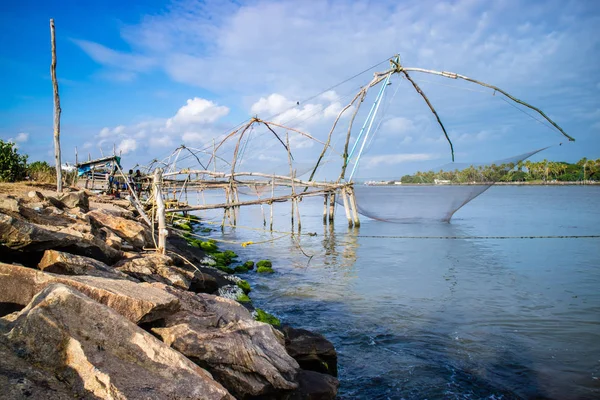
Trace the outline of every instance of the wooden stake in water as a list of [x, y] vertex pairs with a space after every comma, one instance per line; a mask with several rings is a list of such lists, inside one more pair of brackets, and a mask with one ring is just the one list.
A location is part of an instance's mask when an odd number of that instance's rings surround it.
[[[273, 231], [273, 202], [271, 202], [270, 205], [270, 231]], [[274, 175], [271, 180], [271, 198], [274, 198], [275, 178]]]
[[325, 194], [324, 197], [324, 201], [323, 218], [323, 222], [324, 226], [326, 223], [327, 225], [328, 202], [329, 204], [329, 194]]
[[335, 203], [335, 193], [331, 193], [330, 198], [329, 217], [329, 219], [330, 223], [334, 221]]
[[353, 222], [350, 211], [348, 201], [346, 190], [345, 188], [342, 188], [341, 192], [341, 196], [342, 196], [345, 213], [348, 221], [348, 226], [351, 227], [353, 226]]
[[360, 221], [357, 209], [356, 197], [353, 188], [351, 188], [349, 192], [350, 194], [350, 202], [354, 221], [354, 225], [355, 227], [359, 227], [360, 225]]

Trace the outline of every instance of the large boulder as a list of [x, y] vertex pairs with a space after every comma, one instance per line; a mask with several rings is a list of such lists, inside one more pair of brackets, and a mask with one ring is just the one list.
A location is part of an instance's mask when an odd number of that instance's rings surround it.
[[218, 289], [217, 283], [214, 277], [203, 273], [190, 267], [185, 268], [175, 265], [173, 259], [168, 256], [156, 253], [150, 253], [122, 260], [113, 266], [117, 270], [141, 281], [152, 283], [157, 282], [196, 292], [212, 293]]
[[290, 326], [284, 326], [282, 330], [285, 336], [285, 346], [287, 351], [299, 364], [304, 369], [337, 376], [337, 354], [333, 344], [320, 334], [303, 329], [297, 329]]
[[159, 282], [179, 287], [185, 290], [189, 289], [190, 285], [190, 281], [182, 274], [172, 267], [173, 261], [171, 257], [161, 254], [155, 253], [151, 253], [136, 257], [122, 260], [113, 266], [116, 270], [143, 281], [152, 283]]
[[85, 211], [87, 211], [89, 207], [89, 203], [87, 194], [83, 191], [78, 191], [74, 192], [70, 192], [61, 194], [57, 198], [64, 206], [64, 207], [72, 209], [77, 207]]
[[234, 301], [226, 299], [219, 299], [215, 296], [178, 291], [173, 288], [165, 288], [179, 297], [182, 305], [181, 311], [165, 318], [163, 327], [151, 328], [163, 341], [211, 372], [219, 382], [238, 398], [242, 399], [279, 393], [296, 389], [298, 385], [295, 381], [299, 366], [285, 351], [283, 335], [267, 324], [254, 321], [248, 311]]
[[179, 309], [179, 302], [176, 297], [160, 289], [144, 283], [136, 283], [128, 280], [89, 276], [71, 276], [57, 275], [15, 265], [0, 263], [0, 303], [14, 304], [23, 306], [28, 304], [37, 292], [54, 283], [60, 283], [72, 287], [97, 301], [110, 307], [123, 316], [135, 323], [144, 323], [161, 319], [174, 313]]
[[101, 240], [88, 233], [83, 233], [69, 228], [45, 226], [31, 223], [18, 216], [9, 216], [0, 212], [0, 245], [4, 246], [14, 252], [19, 252], [23, 254], [42, 252], [49, 249], [58, 249], [74, 254], [91, 257], [106, 263], [116, 262], [121, 256], [120, 252], [108, 246]]
[[20, 203], [20, 199], [10, 195], [0, 194], [0, 210], [5, 211], [13, 212], [15, 213], [19, 213], [21, 208]]
[[[109, 202], [100, 202], [92, 201], [89, 207], [90, 211], [98, 210], [112, 214], [116, 216], [122, 217], [128, 219], [133, 219], [134, 217], [133, 212], [116, 204], [115, 205], [116, 201], [113, 199], [107, 201]], [[126, 205], [129, 203], [125, 201]]]
[[302, 370], [299, 373], [297, 378], [299, 386], [297, 390], [290, 396], [285, 399], [287, 400], [332, 400], [336, 398], [339, 383], [338, 379], [333, 376], [312, 371]]
[[116, 270], [101, 262], [88, 257], [76, 255], [55, 250], [46, 250], [41, 260], [38, 264], [38, 268], [45, 272], [67, 275], [82, 275], [97, 276], [118, 279], [128, 279], [129, 277], [121, 272]]
[[71, 391], [75, 397], [111, 399], [234, 399], [231, 395], [204, 370], [109, 308], [96, 302], [72, 288], [59, 284], [47, 286], [8, 326], [10, 330], [6, 335], [9, 342], [32, 365], [39, 366], [59, 377]]
[[27, 362], [23, 357], [19, 357], [18, 353], [12, 346], [4, 335], [0, 334], [0, 377], [0, 399], [7, 399], [50, 400], [73, 400], [73, 392], [51, 372], [45, 370], [40, 366], [33, 365]]
[[93, 222], [100, 227], [104, 226], [110, 229], [119, 236], [127, 241], [137, 248], [140, 249], [144, 247], [153, 245], [152, 237], [149, 228], [141, 223], [115, 215], [107, 211], [99, 209], [95, 209], [87, 213], [88, 215]]
[[123, 242], [121, 238], [112, 231], [106, 227], [102, 227], [98, 231], [101, 237], [108, 246], [117, 250], [121, 250]]

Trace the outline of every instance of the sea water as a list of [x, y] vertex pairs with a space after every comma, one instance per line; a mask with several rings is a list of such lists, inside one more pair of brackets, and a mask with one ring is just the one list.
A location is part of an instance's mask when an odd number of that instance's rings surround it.
[[[241, 208], [237, 222], [240, 228], [213, 231], [213, 237], [239, 243], [248, 241], [263, 242], [243, 248], [233, 243], [221, 245], [240, 253], [242, 260], [272, 259], [276, 273], [272, 275], [245, 274], [254, 287], [250, 295], [255, 305], [276, 315], [285, 323], [319, 332], [334, 343], [339, 355], [340, 399], [432, 399], [527, 398], [582, 399], [600, 398], [600, 237], [600, 227], [600, 186], [494, 186], [457, 212], [449, 223], [427, 221], [399, 225], [362, 218], [360, 229], [348, 229], [343, 208], [338, 207], [334, 226], [322, 225], [323, 198], [306, 198], [300, 203], [302, 234], [299, 238], [290, 238], [290, 203], [275, 204], [274, 233], [263, 233], [263, 212], [268, 226], [270, 206]], [[403, 187], [374, 189], [371, 196], [383, 207], [402, 193]], [[222, 211], [202, 212], [207, 221], [220, 224]]]

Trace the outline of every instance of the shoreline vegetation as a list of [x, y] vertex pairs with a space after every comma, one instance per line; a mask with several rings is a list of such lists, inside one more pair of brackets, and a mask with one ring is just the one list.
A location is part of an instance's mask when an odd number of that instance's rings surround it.
[[48, 183], [0, 183], [0, 356], [4, 363], [0, 371], [0, 384], [7, 398], [55, 399], [88, 398], [284, 399], [288, 400], [335, 399], [337, 392], [337, 356], [334, 346], [322, 335], [287, 325], [267, 311], [254, 307], [251, 297], [252, 274], [277, 274], [277, 266], [269, 260], [245, 260], [231, 249], [222, 249], [217, 241], [210, 239], [211, 228], [194, 215], [170, 214], [166, 255], [156, 252], [152, 227], [146, 225], [127, 200], [70, 187], [58, 196]]
[[534, 162], [528, 160], [524, 162], [483, 165], [476, 166], [472, 165], [466, 168], [447, 171], [442, 170], [436, 171], [419, 171], [411, 175], [403, 175], [400, 180], [380, 181], [368, 181], [363, 183], [367, 185], [426, 185], [430, 184], [443, 185], [488, 185], [492, 183], [506, 185], [591, 185], [600, 184], [600, 159], [592, 160], [583, 158], [576, 163], [558, 162], [545, 160]]

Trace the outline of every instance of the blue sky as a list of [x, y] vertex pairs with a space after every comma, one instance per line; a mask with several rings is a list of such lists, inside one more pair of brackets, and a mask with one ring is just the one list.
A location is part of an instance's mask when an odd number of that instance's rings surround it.
[[[317, 1], [142, 1], [26, 1], [7, 1], [0, 3], [2, 95], [0, 99], [0, 139], [12, 139], [31, 160], [52, 160], [52, 94], [50, 78], [49, 18], [55, 18], [58, 54], [58, 74], [63, 112], [62, 125], [63, 160], [73, 162], [76, 145], [80, 155], [96, 157], [112, 152], [113, 144], [124, 155], [125, 167], [166, 157], [181, 144], [202, 149], [252, 114], [264, 118], [279, 114], [275, 119], [324, 140], [338, 111], [350, 100], [360, 85], [368, 83], [374, 71], [388, 68], [385, 63], [317, 97], [310, 97], [399, 52], [404, 65], [457, 72], [493, 84], [541, 108], [578, 141], [566, 144], [561, 135], [514, 108], [488, 90], [444, 78], [413, 74], [439, 111], [455, 144], [457, 162], [498, 160], [549, 145], [554, 146], [534, 157], [571, 161], [584, 157], [600, 158], [600, 34], [600, 3], [589, 1]], [[450, 160], [448, 148], [426, 107], [405, 80], [395, 79], [386, 96], [377, 133], [360, 163], [363, 177], [394, 176], [421, 165], [443, 165]], [[245, 144], [247, 168], [274, 171], [286, 163], [286, 156], [265, 130], [255, 128], [253, 140]], [[299, 167], [312, 161], [322, 147], [289, 133]], [[334, 150], [325, 169], [337, 170], [348, 120], [345, 116], [333, 136]], [[363, 106], [356, 120], [360, 123], [368, 106]]]

